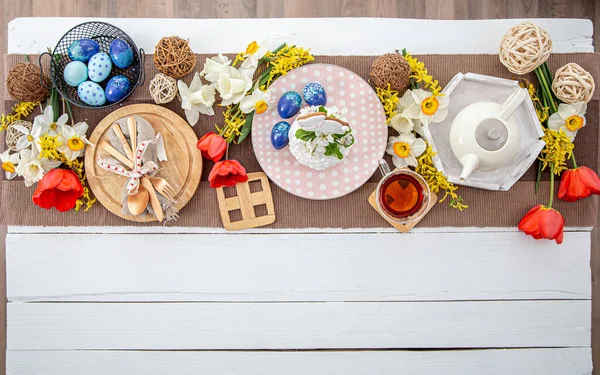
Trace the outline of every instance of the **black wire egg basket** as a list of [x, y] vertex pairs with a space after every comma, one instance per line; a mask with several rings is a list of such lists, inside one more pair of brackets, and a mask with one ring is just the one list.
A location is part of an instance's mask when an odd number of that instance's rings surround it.
[[[44, 55], [50, 56], [50, 71], [53, 84], [65, 99], [76, 106], [91, 109], [101, 109], [110, 107], [126, 100], [137, 87], [143, 85], [145, 80], [144, 65], [145, 58], [143, 49], [138, 49], [134, 42], [125, 32], [113, 25], [103, 22], [92, 21], [77, 25], [64, 34], [57, 44], [52, 53], [46, 52], [40, 55], [39, 62], [41, 67]], [[118, 75], [126, 76], [131, 84], [130, 89], [123, 98], [115, 102], [107, 102], [101, 106], [92, 106], [82, 101], [79, 97], [77, 87], [69, 86], [62, 75], [66, 66], [72, 61], [68, 54], [68, 47], [75, 41], [81, 39], [92, 39], [100, 45], [100, 51], [108, 54], [111, 42], [117, 38], [126, 41], [132, 49], [133, 55], [133, 63], [128, 67], [122, 69], [113, 64], [112, 70], [106, 79], [98, 84], [104, 89], [111, 78]]]

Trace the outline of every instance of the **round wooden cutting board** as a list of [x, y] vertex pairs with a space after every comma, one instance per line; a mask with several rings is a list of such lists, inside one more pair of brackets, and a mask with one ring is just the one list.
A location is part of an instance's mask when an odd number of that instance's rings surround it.
[[[103, 119], [97, 126], [89, 138], [90, 142], [95, 145], [102, 139], [106, 139], [113, 123], [124, 117], [137, 116], [142, 117], [151, 124], [156, 132], [162, 135], [168, 160], [159, 163], [159, 171], [156, 176], [166, 179], [177, 191], [175, 208], [180, 209], [188, 202], [195, 192], [200, 182], [202, 167], [202, 159], [201, 154], [196, 148], [197, 136], [187, 122], [171, 110], [152, 104], [135, 104], [115, 110]], [[122, 190], [127, 178], [105, 170], [99, 167], [96, 162], [99, 156], [110, 156], [101, 147], [87, 147], [85, 155], [85, 169], [89, 185], [94, 195], [102, 205], [114, 214], [128, 220], [140, 222], [149, 222], [156, 221], [154, 215], [143, 214], [138, 216], [121, 214], [122, 206], [121, 202]]]

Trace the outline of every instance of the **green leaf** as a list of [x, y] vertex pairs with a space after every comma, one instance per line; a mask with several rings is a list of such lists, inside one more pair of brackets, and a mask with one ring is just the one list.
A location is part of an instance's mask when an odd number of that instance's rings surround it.
[[334, 156], [339, 159], [343, 159], [343, 155], [340, 150], [338, 144], [334, 142], [335, 143], [331, 143], [326, 146], [326, 150], [324, 154], [326, 156]]
[[319, 106], [318, 111], [318, 112], [327, 113], [327, 110], [325, 106]]
[[246, 115], [246, 117], [245, 122], [241, 130], [241, 134], [238, 138], [237, 144], [241, 143], [249, 134], [250, 134], [252, 126], [253, 119], [255, 111], [253, 111]]
[[295, 134], [296, 137], [301, 140], [305, 142], [308, 142], [313, 140], [317, 138], [315, 132], [309, 131], [307, 131], [303, 129], [298, 129]]

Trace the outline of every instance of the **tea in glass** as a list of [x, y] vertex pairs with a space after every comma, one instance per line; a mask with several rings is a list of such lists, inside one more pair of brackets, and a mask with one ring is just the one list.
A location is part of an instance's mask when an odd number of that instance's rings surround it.
[[379, 188], [379, 202], [381, 206], [388, 214], [397, 219], [403, 219], [411, 216], [418, 212], [423, 205], [424, 197], [423, 186], [416, 178], [409, 174], [400, 172], [401, 173], [395, 173], [386, 178], [381, 184]]

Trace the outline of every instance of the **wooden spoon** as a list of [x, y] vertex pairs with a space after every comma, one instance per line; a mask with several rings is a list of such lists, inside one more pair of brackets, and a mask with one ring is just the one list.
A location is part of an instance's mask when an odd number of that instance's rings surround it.
[[128, 208], [131, 214], [135, 216], [139, 215], [145, 211], [149, 201], [149, 194], [144, 186], [140, 185], [137, 193], [133, 195], [129, 195], [127, 201]]
[[127, 120], [128, 128], [130, 135], [131, 146], [133, 157], [132, 162], [135, 159], [137, 150], [137, 126], [135, 118], [131, 117], [130, 116]]

